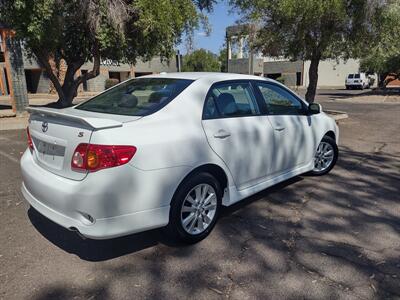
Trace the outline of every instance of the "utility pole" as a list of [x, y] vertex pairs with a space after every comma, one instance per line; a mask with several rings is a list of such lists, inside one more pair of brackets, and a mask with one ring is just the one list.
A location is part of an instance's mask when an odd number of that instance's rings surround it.
[[228, 31], [226, 31], [226, 44], [227, 48], [226, 55], [226, 72], [229, 72], [229, 61], [232, 57], [232, 50], [230, 36], [228, 35]]

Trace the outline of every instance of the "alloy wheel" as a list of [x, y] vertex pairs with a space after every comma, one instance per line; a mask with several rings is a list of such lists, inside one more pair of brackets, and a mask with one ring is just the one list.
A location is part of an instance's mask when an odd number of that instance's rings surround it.
[[185, 199], [182, 204], [181, 211], [181, 222], [182, 226], [186, 232], [192, 235], [200, 234], [206, 230], [210, 225], [213, 221], [216, 215], [217, 205], [217, 196], [215, 190], [211, 185], [207, 184], [199, 184], [192, 189], [187, 195]]
[[334, 159], [334, 150], [331, 144], [326, 142], [321, 142], [318, 147], [314, 158], [314, 171], [321, 172], [322, 172], [329, 168], [332, 163]]

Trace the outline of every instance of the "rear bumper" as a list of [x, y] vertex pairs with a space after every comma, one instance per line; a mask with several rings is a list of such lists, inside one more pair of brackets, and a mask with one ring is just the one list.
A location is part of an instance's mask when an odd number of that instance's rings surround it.
[[363, 83], [346, 83], [346, 87], [360, 87], [364, 86]]
[[[76, 229], [84, 236], [95, 239], [105, 239], [121, 236], [165, 226], [169, 220], [170, 201], [177, 185], [171, 180], [179, 180], [179, 176], [175, 177], [175, 172], [167, 170], [141, 171], [129, 165], [113, 168], [90, 174], [82, 181], [71, 180], [54, 174], [38, 166], [28, 149], [21, 158], [21, 170], [23, 181], [21, 189], [24, 197], [36, 210], [54, 222], [68, 229]], [[164, 185], [158, 189], [161, 181]]]
[[[168, 222], [169, 206], [120, 216], [100, 219], [96, 219], [94, 223], [90, 225], [86, 225], [82, 215], [81, 220], [77, 219], [71, 218], [47, 206], [34, 197], [27, 189], [24, 183], [22, 183], [21, 191], [24, 197], [32, 207], [36, 209], [40, 213], [52, 221], [70, 230], [78, 230], [80, 234], [88, 238], [97, 239], [108, 239], [144, 231], [159, 227]], [[166, 221], [160, 223], [161, 219]]]

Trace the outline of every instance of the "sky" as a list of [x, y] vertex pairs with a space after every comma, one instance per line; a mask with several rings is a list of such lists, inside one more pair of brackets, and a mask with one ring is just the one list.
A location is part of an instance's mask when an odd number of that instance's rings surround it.
[[[211, 26], [211, 34], [207, 37], [202, 27], [200, 26], [199, 30], [195, 31], [194, 42], [194, 49], [204, 48], [213, 52], [214, 53], [218, 54], [224, 43], [225, 39], [225, 28], [231, 25], [234, 25], [236, 21], [240, 18], [236, 13], [234, 14], [229, 12], [230, 7], [228, 5], [226, 1], [219, 1], [214, 7], [213, 12], [207, 14], [210, 26]], [[186, 53], [185, 39], [183, 36], [182, 42], [178, 47], [178, 48], [182, 54]]]

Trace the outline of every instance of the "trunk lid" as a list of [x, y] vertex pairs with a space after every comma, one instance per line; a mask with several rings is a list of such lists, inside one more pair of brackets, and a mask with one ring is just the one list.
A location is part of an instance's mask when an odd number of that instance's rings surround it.
[[55, 174], [74, 180], [83, 180], [87, 174], [87, 171], [79, 172], [71, 169], [71, 160], [76, 147], [81, 143], [90, 143], [92, 135], [96, 131], [121, 127], [124, 122], [133, 121], [141, 118], [139, 117], [130, 117], [95, 113], [91, 112], [75, 110], [74, 108], [63, 109], [39, 108], [33, 108], [29, 107], [28, 110], [31, 114], [29, 122], [29, 128], [34, 147], [34, 151], [33, 155], [36, 163], [43, 168]]

